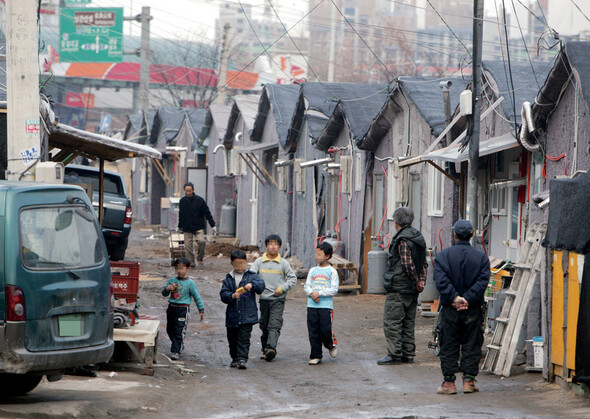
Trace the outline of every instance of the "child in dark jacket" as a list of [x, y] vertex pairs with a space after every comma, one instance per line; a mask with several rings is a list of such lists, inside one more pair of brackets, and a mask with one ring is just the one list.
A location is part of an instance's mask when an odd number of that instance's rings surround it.
[[221, 301], [227, 304], [226, 313], [226, 324], [229, 349], [232, 360], [230, 367], [237, 367], [245, 370], [248, 358], [252, 328], [258, 321], [258, 314], [255, 293], [260, 294], [265, 290], [265, 283], [254, 272], [247, 270], [247, 255], [241, 250], [234, 250], [231, 255], [232, 272], [228, 273], [222, 284], [220, 293]]

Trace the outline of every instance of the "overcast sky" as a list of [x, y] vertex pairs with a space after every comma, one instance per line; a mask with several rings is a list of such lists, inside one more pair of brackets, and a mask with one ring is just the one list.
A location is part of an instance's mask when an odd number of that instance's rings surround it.
[[[134, 14], [140, 13], [141, 6], [150, 6], [153, 19], [152, 24], [152, 36], [157, 37], [186, 39], [192, 35], [203, 35], [212, 43], [215, 39], [215, 21], [219, 15], [218, 5], [223, 2], [220, 0], [92, 0], [92, 6], [99, 7], [125, 7], [125, 14], [130, 14], [132, 9]], [[590, 31], [590, 22], [584, 14], [590, 18], [590, 0], [550, 0], [548, 18], [549, 22], [559, 33], [570, 35], [585, 29]], [[266, 0], [241, 0], [243, 4], [251, 4], [260, 7], [253, 7], [253, 18], [259, 17]], [[486, 12], [494, 14], [494, 4], [501, 4], [501, 1], [485, 0]], [[296, 19], [284, 10], [281, 14], [287, 25], [295, 23]], [[277, 3], [299, 4], [302, 9], [306, 7], [304, 1], [280, 0]], [[134, 34], [139, 35], [139, 23], [133, 23]], [[419, 0], [418, 7], [427, 7], [426, 0]], [[129, 34], [129, 24], [126, 23], [125, 33]], [[583, 14], [574, 6], [573, 2], [582, 9]], [[515, 6], [522, 8], [517, 0]], [[239, 0], [230, 0], [237, 4]], [[527, 0], [519, 0], [526, 4]]]

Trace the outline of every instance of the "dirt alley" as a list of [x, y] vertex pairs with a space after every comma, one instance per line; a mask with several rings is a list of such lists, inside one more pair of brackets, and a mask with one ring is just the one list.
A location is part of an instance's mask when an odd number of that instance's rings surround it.
[[205, 321], [198, 323], [195, 306], [188, 331], [185, 351], [180, 361], [169, 361], [169, 342], [165, 330], [166, 299], [160, 295], [161, 288], [173, 273], [170, 263], [167, 235], [155, 232], [151, 227], [135, 224], [126, 260], [141, 262], [140, 313], [159, 316], [161, 322], [158, 361], [154, 377], [140, 376], [136, 369], [99, 370], [97, 378], [67, 376], [55, 383], [44, 382], [28, 396], [7, 401], [0, 405], [0, 416], [71, 417], [168, 417], [172, 418], [215, 417], [421, 417], [425, 418], [456, 417], [482, 418], [495, 417], [590, 417], [590, 401], [552, 384], [546, 384], [538, 373], [517, 372], [507, 379], [484, 373], [478, 376], [479, 394], [445, 396], [434, 394], [442, 379], [438, 359], [428, 347], [434, 319], [418, 316], [416, 333], [417, 355], [415, 363], [392, 366], [379, 366], [374, 362], [385, 354], [386, 347], [381, 326], [384, 296], [340, 294], [335, 298], [334, 330], [338, 339], [339, 355], [333, 360], [325, 353], [323, 364], [308, 367], [309, 346], [306, 327], [306, 302], [302, 281], [288, 294], [283, 328], [276, 359], [270, 363], [260, 360], [259, 328], [254, 327], [248, 370], [230, 369], [224, 322], [225, 305], [218, 300], [221, 281], [230, 269], [229, 258], [207, 255], [204, 266], [191, 270], [205, 304]]

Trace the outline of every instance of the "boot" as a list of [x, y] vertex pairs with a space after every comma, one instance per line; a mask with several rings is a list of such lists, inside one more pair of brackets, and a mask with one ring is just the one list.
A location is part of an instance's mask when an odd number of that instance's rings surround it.
[[457, 392], [456, 386], [455, 383], [455, 377], [453, 376], [445, 376], [442, 385], [437, 388], [437, 394], [456, 394]]
[[475, 377], [467, 374], [466, 373], [463, 377], [463, 392], [466, 393], [471, 393], [478, 392], [479, 390], [475, 383], [476, 382]]

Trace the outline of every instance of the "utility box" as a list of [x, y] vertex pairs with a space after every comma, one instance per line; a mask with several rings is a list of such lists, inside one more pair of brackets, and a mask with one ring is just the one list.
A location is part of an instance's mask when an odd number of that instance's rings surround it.
[[65, 171], [63, 163], [59, 162], [38, 162], [35, 167], [35, 181], [39, 182], [54, 183], [64, 183], [64, 173]]

